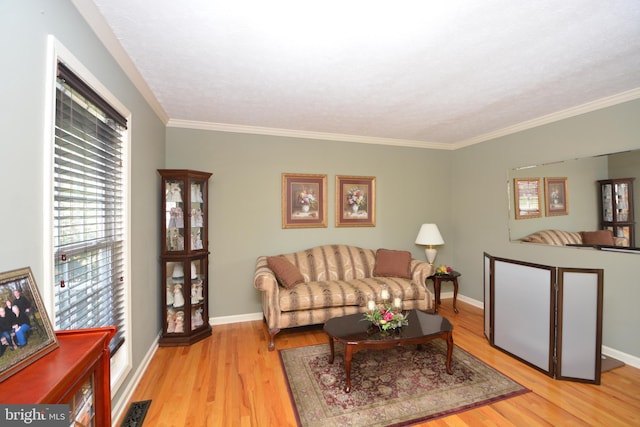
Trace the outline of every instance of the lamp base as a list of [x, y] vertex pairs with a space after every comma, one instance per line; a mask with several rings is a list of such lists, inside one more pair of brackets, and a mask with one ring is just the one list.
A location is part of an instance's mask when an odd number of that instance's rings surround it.
[[427, 262], [432, 265], [436, 259], [437, 251], [435, 248], [426, 248], [425, 251]]

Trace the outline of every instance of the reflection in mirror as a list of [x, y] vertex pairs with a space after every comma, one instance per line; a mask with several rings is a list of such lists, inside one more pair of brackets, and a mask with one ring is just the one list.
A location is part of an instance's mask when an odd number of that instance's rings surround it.
[[[509, 170], [509, 232], [511, 241], [527, 241], [545, 244], [563, 245], [572, 244], [578, 247], [582, 242], [582, 232], [593, 232], [602, 229], [600, 212], [601, 208], [600, 186], [597, 181], [610, 179], [627, 178], [636, 178], [640, 176], [640, 150], [591, 157], [574, 159], [538, 165], [517, 168]], [[541, 216], [528, 216], [516, 215], [518, 201], [514, 198], [515, 192], [514, 183], [524, 180], [539, 180], [544, 183], [546, 177], [548, 182], [560, 178], [566, 178], [566, 204], [561, 215], [554, 213], [551, 197], [543, 190], [539, 201], [541, 209]], [[633, 202], [628, 212], [629, 217], [634, 213], [636, 222], [640, 213], [640, 179], [633, 182], [633, 191], [628, 199]], [[619, 232], [614, 237], [614, 245], [640, 247], [640, 232], [636, 229], [634, 241], [622, 241], [623, 233]], [[545, 234], [542, 239], [540, 234], [546, 230], [556, 230], [551, 234]]]

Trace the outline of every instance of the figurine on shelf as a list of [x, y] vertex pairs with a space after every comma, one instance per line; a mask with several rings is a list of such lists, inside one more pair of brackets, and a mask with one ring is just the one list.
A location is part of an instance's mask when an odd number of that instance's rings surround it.
[[167, 229], [167, 250], [171, 251], [184, 250], [184, 237], [180, 233], [177, 228], [172, 228]]
[[177, 308], [180, 308], [184, 306], [185, 302], [185, 300], [182, 291], [182, 284], [175, 284], [174, 287], [174, 301], [173, 306]]
[[184, 331], [184, 311], [178, 311], [175, 316], [175, 333], [183, 333]]
[[192, 282], [191, 289], [191, 302], [194, 304], [200, 303], [204, 299], [203, 296], [203, 289], [202, 282], [201, 280], [197, 280]]
[[184, 218], [182, 208], [178, 207], [175, 207], [170, 209], [170, 215], [169, 228], [184, 228]]
[[203, 227], [203, 216], [201, 208], [193, 208], [191, 212], [191, 221], [192, 227], [196, 228], [197, 227]]
[[199, 230], [198, 230], [194, 232], [193, 231], [191, 241], [192, 245], [192, 249], [203, 249], [203, 243], [201, 239], [201, 235]]
[[175, 311], [172, 309], [168, 309], [167, 312], [167, 333], [174, 333], [175, 331], [176, 326]]
[[204, 202], [203, 198], [200, 184], [191, 184], [191, 199], [192, 203], [202, 203]]
[[196, 304], [199, 302], [197, 298], [196, 284], [192, 284], [191, 287], [191, 302], [192, 304]]
[[192, 318], [191, 323], [192, 321], [192, 327], [191, 325], [192, 330], [197, 328], [203, 325], [204, 324], [204, 320], [202, 314], [202, 309], [198, 309], [192, 314]]
[[183, 307], [185, 302], [184, 297], [182, 291], [184, 280], [184, 270], [182, 262], [176, 262], [173, 266], [172, 278], [173, 286], [173, 306], [177, 308]]
[[176, 246], [176, 250], [180, 251], [184, 250], [184, 238], [181, 234], [177, 234], [175, 241]]
[[167, 285], [166, 290], [166, 305], [170, 307], [173, 306], [174, 302], [173, 286], [171, 285]]
[[166, 182], [166, 192], [165, 197], [167, 202], [183, 203], [183, 200], [181, 194], [181, 190], [179, 182]]
[[197, 265], [195, 261], [192, 261], [191, 264], [191, 279], [197, 279], [198, 277], [197, 269]]

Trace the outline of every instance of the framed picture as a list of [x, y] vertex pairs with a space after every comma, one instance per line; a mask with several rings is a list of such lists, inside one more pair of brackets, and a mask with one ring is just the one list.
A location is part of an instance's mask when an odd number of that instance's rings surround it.
[[282, 173], [282, 228], [318, 228], [327, 227], [327, 206], [326, 199], [327, 175], [315, 174], [298, 174]]
[[0, 273], [0, 381], [2, 381], [58, 347], [58, 341], [42, 302], [30, 268], [26, 268]]
[[514, 178], [514, 185], [515, 219], [524, 219], [541, 217], [541, 193], [540, 178]]
[[371, 227], [375, 226], [375, 185], [376, 181], [375, 177], [343, 176], [336, 176], [336, 227]]
[[568, 185], [566, 177], [561, 177], [559, 178], [544, 178], [545, 194], [546, 216], [568, 215]]

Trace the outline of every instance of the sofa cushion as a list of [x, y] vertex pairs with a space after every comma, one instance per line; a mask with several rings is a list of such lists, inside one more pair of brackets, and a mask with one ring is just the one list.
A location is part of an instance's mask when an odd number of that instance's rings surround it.
[[282, 256], [274, 256], [270, 257], [267, 257], [267, 264], [274, 273], [281, 285], [286, 288], [291, 288], [300, 283], [304, 283], [304, 278], [295, 265]]
[[614, 246], [616, 242], [615, 241], [613, 234], [611, 230], [600, 230], [596, 231], [585, 231], [581, 232], [582, 236], [582, 243], [586, 245], [601, 245]]
[[414, 283], [410, 280], [394, 277], [374, 277], [347, 281], [341, 280], [307, 282], [289, 289], [280, 289], [278, 294], [280, 309], [284, 312], [349, 306], [366, 307], [368, 298], [375, 298], [378, 303], [382, 302], [380, 298], [380, 289], [386, 284], [391, 295], [398, 296], [405, 301], [426, 299], [427, 293], [425, 287]]
[[373, 268], [375, 261], [375, 252], [374, 250], [345, 245], [322, 245], [298, 252], [281, 255], [297, 267], [304, 278], [306, 282], [332, 280], [348, 280], [366, 278], [372, 276]]
[[411, 253], [407, 251], [381, 249], [376, 250], [375, 264], [373, 274], [374, 277], [396, 277], [410, 279], [412, 278], [411, 271]]

